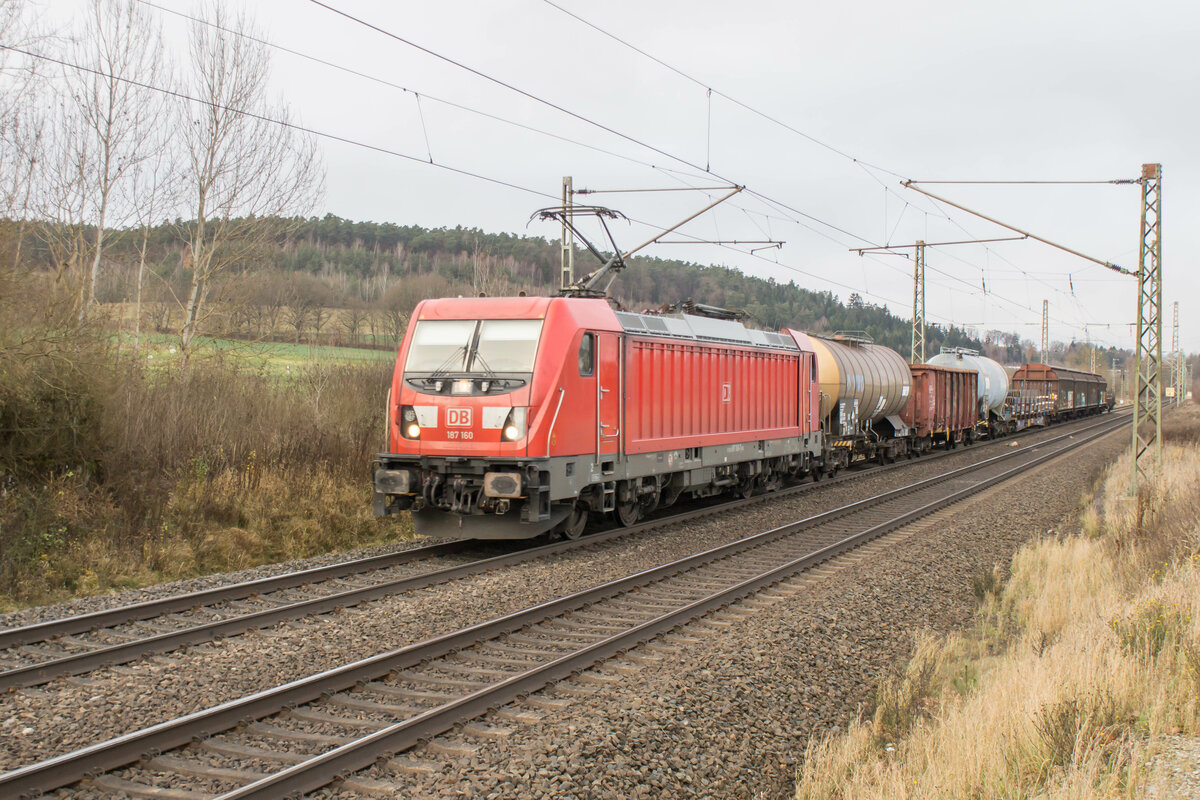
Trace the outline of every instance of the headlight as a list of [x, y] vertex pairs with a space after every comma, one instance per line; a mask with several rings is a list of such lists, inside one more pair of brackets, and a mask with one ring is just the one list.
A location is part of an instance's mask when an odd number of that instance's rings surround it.
[[527, 411], [526, 407], [513, 407], [509, 413], [502, 428], [502, 438], [506, 441], [516, 441], [524, 437], [526, 433]]
[[421, 428], [417, 421], [417, 416], [415, 410], [412, 406], [401, 406], [401, 420], [400, 427], [401, 435], [406, 439], [415, 440], [420, 438]]

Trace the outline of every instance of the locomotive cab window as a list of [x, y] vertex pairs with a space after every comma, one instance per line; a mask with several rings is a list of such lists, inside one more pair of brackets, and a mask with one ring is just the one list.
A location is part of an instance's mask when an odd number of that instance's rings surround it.
[[592, 376], [594, 372], [595, 335], [592, 333], [585, 333], [580, 346], [578, 359], [579, 375], [585, 377]]
[[526, 374], [532, 372], [543, 323], [540, 319], [495, 319], [489, 320], [422, 320], [416, 324], [405, 369], [406, 373], [433, 373], [456, 375]]

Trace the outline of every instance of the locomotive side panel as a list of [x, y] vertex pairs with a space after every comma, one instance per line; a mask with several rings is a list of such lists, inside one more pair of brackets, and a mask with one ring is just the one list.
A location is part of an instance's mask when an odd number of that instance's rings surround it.
[[692, 448], [798, 436], [805, 432], [801, 401], [801, 353], [758, 350], [661, 339], [627, 338], [626, 367], [625, 453], [637, 454], [677, 448]]

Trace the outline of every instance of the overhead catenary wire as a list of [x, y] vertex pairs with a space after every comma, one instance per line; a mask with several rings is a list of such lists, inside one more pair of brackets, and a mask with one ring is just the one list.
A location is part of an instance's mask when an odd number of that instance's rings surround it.
[[202, 105], [276, 125], [298, 132], [396, 157], [421, 164], [427, 164], [439, 169], [552, 200], [558, 199], [555, 195], [502, 179], [384, 147], [261, 114], [244, 110], [196, 97], [180, 90], [157, 86], [51, 56], [0, 43], [0, 48], [32, 58], [163, 94], [177, 99]]
[[587, 27], [650, 60], [682, 78], [705, 90], [708, 101], [709, 124], [711, 125], [711, 98], [713, 94], [746, 111], [788, 131], [857, 165], [884, 188], [885, 193], [890, 193], [907, 204], [905, 199], [870, 171], [875, 170], [896, 178], [904, 178], [901, 173], [865, 160], [797, 128], [770, 114], [712, 86], [705, 81], [658, 57], [595, 23], [551, 0], [543, 0], [546, 4]]
[[[311, 0], [317, 5], [360, 23], [372, 29], [389, 36], [424, 52], [446, 61], [458, 67], [469, 71], [474, 74], [510, 89], [562, 112], [619, 136], [641, 146], [647, 147], [677, 161], [682, 164], [698, 171], [703, 171], [709, 174], [724, 180], [721, 176], [717, 175], [706, 168], [702, 168], [688, 160], [674, 155], [633, 137], [625, 135], [609, 127], [593, 121], [575, 113], [563, 108], [557, 104], [545, 100], [505, 82], [494, 78], [459, 62], [437, 53], [429, 49], [405, 39], [355, 17], [330, 6], [317, 0]], [[481, 112], [447, 101], [442, 100], [440, 101], [475, 113], [479, 113], [494, 119], [499, 119], [510, 124], [515, 124], [519, 127], [554, 137], [575, 144], [620, 157], [632, 162], [642, 164], [663, 172], [665, 174], [675, 173], [681, 175], [682, 173], [660, 165], [649, 164], [636, 159], [631, 158], [573, 140], [568, 139], [546, 131], [528, 126], [522, 125]], [[874, 244], [871, 239], [861, 236], [843, 228], [827, 222], [811, 214], [802, 211], [788, 204], [781, 201], [774, 201], [766, 196], [758, 192], [752, 192], [764, 200], [771, 200], [776, 203], [781, 207], [793, 213], [807, 218], [818, 224], [829, 228], [861, 241]], [[842, 155], [846, 155], [863, 169], [871, 177], [882, 185], [890, 192], [890, 188], [884, 182], [879, 180], [870, 170], [875, 169], [885, 173], [898, 176], [898, 173], [886, 169], [863, 161], [847, 154], [841, 153]], [[346, 69], [330, 62], [306, 55], [287, 48], [281, 48], [284, 50], [339, 69]], [[411, 91], [415, 94], [418, 94], [414, 91], [385, 81], [380, 81], [397, 87], [405, 91]], [[211, 24], [204, 20], [198, 19], [189, 15], [181, 15], [206, 24]], [[956, 276], [952, 276], [947, 273], [941, 273], [959, 282], [964, 282]], [[148, 0], [138, 0], [141, 2], [160, 8]], [[802, 132], [793, 129], [793, 131], [807, 138], [811, 138]], [[909, 204], [904, 198], [899, 198], [905, 203], [906, 209]], [[375, 80], [380, 80], [364, 74], [362, 76]], [[240, 32], [234, 31], [229, 32], [240, 35]], [[178, 14], [181, 12], [175, 12], [168, 9], [163, 9]], [[756, 111], [762, 116], [770, 117], [769, 116]], [[357, 74], [362, 74], [352, 70], [348, 70]], [[735, 100], [740, 105], [746, 105]], [[791, 128], [784, 123], [784, 127]], [[837, 151], [837, 148], [828, 148]], [[824, 146], [828, 147], [830, 146], [820, 143]], [[804, 225], [802, 226], [807, 228], [810, 226]], [[925, 211], [927, 217], [929, 212]], [[776, 119], [771, 121], [779, 122]]]
[[[544, 106], [624, 140], [663, 156], [685, 166], [726, 182], [731, 186], [743, 185], [686, 158], [618, 130], [512, 84], [424, 46], [398, 34], [333, 6], [321, 0], [308, 0], [312, 4], [444, 62]], [[870, 239], [854, 234], [815, 216], [794, 208], [781, 201], [776, 201], [794, 213], [801, 214], [816, 222], [871, 244], [877, 244]], [[763, 196], [761, 192], [753, 191], [747, 188], [748, 193]]]
[[228, 27], [189, 13], [163, 6], [149, 0], [136, 0], [141, 4], [261, 45], [271, 49], [412, 95], [512, 127], [540, 135], [665, 173], [672, 171], [660, 165], [655, 164], [534, 126], [476, 108], [406, 86], [278, 43], [270, 40]]
[[[351, 139], [303, 127], [303, 126], [292, 125], [294, 128], [325, 138], [336, 140], [369, 148], [384, 153], [424, 163], [429, 163], [440, 168], [499, 184], [544, 197], [550, 197], [548, 193], [538, 191], [512, 182], [504, 181], [492, 178], [488, 176], [460, 169], [436, 162], [432, 158], [428, 132], [424, 125], [424, 121], [422, 118], [423, 128], [425, 132], [428, 159], [419, 159], [418, 157], [385, 148], [356, 141]], [[678, 174], [686, 174], [661, 165], [657, 165], [631, 158], [622, 154], [615, 153], [584, 143], [569, 139], [550, 132], [528, 126], [518, 124], [506, 119], [494, 116], [447, 101], [437, 100], [469, 111], [473, 113], [479, 113], [496, 120], [510, 124], [515, 124], [519, 127], [546, 135], [553, 136], [567, 142], [611, 155], [661, 171], [665, 174], [673, 172], [678, 172]], [[786, 209], [796, 215], [804, 217], [811, 220], [817, 224], [864, 242], [872, 242], [869, 238], [861, 236], [841, 227], [829, 223], [824, 220], [800, 210], [788, 204], [781, 201], [772, 201], [777, 203], [777, 208], [781, 208]], [[708, 164], [704, 167], [694, 164], [686, 159], [680, 158], [664, 150], [656, 148], [652, 145], [632, 137], [627, 136], [619, 132], [601, 125], [600, 127], [604, 128], [609, 132], [642, 146], [647, 147], [677, 161], [683, 165], [688, 166], [697, 171], [712, 174], [707, 168]], [[878, 181], [878, 178], [870, 170], [878, 170], [885, 173], [898, 176], [898, 173], [886, 169], [863, 161], [827, 144], [814, 139], [818, 144], [842, 155], [848, 158], [861, 167], [869, 176]], [[781, 125], [806, 138], [813, 139], [803, 132], [792, 128], [784, 123], [756, 109], [751, 108], [745, 104], [720, 92], [715, 92], [720, 96], [740, 106], [742, 106], [771, 121]], [[596, 124], [589, 120], [553, 104], [535, 97], [531, 94], [500, 81], [496, 80], [500, 84], [525, 95], [546, 103], [556, 108], [562, 112], [575, 116], [592, 124]], [[350, 16], [342, 12], [338, 11], [327, 4], [313, 0], [314, 3], [344, 16]], [[789, 216], [786, 216], [782, 218], [790, 222], [794, 222], [817, 233], [816, 230]], [[445, 58], [429, 50], [418, 45], [403, 40], [407, 43], [421, 50], [437, 57]], [[332, 67], [340, 69], [346, 69], [340, 66], [324, 60], [314, 58], [314, 60], [327, 64]], [[481, 76], [490, 80], [495, 80], [484, 74], [463, 65], [459, 65]], [[750, 192], [757, 196], [762, 200], [772, 200], [765, 195], [750, 189]], [[962, 282], [957, 276], [953, 276], [946, 273], [942, 273], [958, 282]], [[770, 223], [771, 216], [766, 214], [762, 214], [763, 219]], [[901, 216], [909, 206], [909, 202], [905, 201], [905, 209], [901, 211]], [[942, 214], [944, 215], [938, 215], [950, 221], [952, 217]], [[145, 2], [149, 5], [155, 5], [147, 0], [139, 0]], [[748, 216], [752, 213], [748, 210], [742, 209]], [[928, 218], [930, 211], [922, 209]], [[373, 80], [380, 80], [370, 76], [362, 75]], [[418, 94], [414, 91], [414, 95], [418, 98], [417, 102], [420, 102]], [[303, 57], [309, 58], [313, 57], [297, 53]], [[766, 260], [761, 257], [754, 254], [749, 254], [764, 260]], [[833, 241], [836, 241], [833, 237], [825, 236]], [[406, 91], [413, 91], [404, 88], [396, 86]], [[769, 263], [778, 263], [777, 259]], [[964, 263], [971, 263], [959, 258]], [[167, 9], [163, 9], [175, 13], [179, 13]], [[280, 48], [286, 51], [288, 48]], [[451, 60], [451, 63], [458, 63]], [[369, 27], [375, 27], [368, 24]], [[855, 288], [847, 286], [846, 288]], [[160, 8], [162, 6], [154, 6]]]
[[849, 153], [788, 124], [769, 114], [715, 88], [669, 63], [657, 57], [551, 0], [542, 0], [547, 4], [588, 27], [649, 59], [689, 81], [733, 104], [776, 125], [786, 129], [825, 149], [851, 161], [883, 172], [897, 178], [903, 178], [903, 175], [865, 161]]

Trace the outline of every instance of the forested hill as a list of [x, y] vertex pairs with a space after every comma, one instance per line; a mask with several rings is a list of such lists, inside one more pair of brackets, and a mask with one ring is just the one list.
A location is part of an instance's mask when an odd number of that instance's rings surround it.
[[[324, 219], [304, 221], [291, 235], [291, 246], [281, 246], [279, 268], [333, 278], [355, 288], [362, 300], [369, 302], [382, 274], [390, 277], [419, 275], [444, 279], [446, 293], [477, 291], [499, 294], [521, 289], [534, 293], [549, 293], [558, 288], [560, 256], [558, 243], [538, 237], [492, 234], [463, 227], [435, 229], [345, 220], [328, 214]], [[905, 353], [910, 345], [910, 322], [853, 294], [841, 301], [830, 292], [813, 292], [795, 285], [746, 275], [734, 269], [664, 259], [635, 257], [614, 283], [610, 292], [627, 308], [637, 310], [687, 300], [746, 311], [752, 323], [771, 330], [787, 326], [820, 332], [864, 330], [877, 341]], [[982, 344], [959, 329], [934, 327], [928, 333], [933, 353], [942, 343], [979, 348]], [[596, 261], [582, 251], [576, 257], [580, 270], [593, 270]]]
[[[476, 294], [549, 294], [558, 288], [559, 244], [539, 237], [489, 233], [464, 227], [430, 229], [386, 223], [356, 222], [329, 215], [323, 218], [254, 220], [254, 240], [243, 246], [215, 282], [209, 302], [213, 307], [205, 326], [210, 333], [264, 334], [263, 309], [274, 308], [285, 323], [290, 311], [307, 308], [315, 315], [317, 340], [334, 336], [334, 326], [323, 327], [321, 310], [352, 309], [384, 336], [398, 337], [414, 305], [424, 297]], [[634, 257], [612, 286], [612, 295], [627, 309], [640, 310], [691, 299], [701, 303], [746, 311], [750, 324], [773, 330], [786, 326], [817, 332], [864, 331], [876, 341], [907, 355], [910, 343], [908, 313], [866, 303], [856, 293], [842, 299], [829, 292], [812, 292], [793, 283], [748, 276], [735, 269], [663, 259]], [[182, 232], [187, 223], [178, 221], [149, 229], [143, 298], [155, 328], [174, 331], [190, 281], [189, 260]], [[112, 231], [107, 239], [97, 296], [104, 302], [131, 302], [137, 294], [137, 268], [143, 231]], [[987, 346], [960, 329], [931, 326], [927, 334], [927, 353], [947, 344], [986, 349], [1000, 359], [1018, 363], [1024, 356], [1018, 337], [990, 331]], [[54, 253], [31, 227], [14, 237], [16, 223], [0, 221], [0, 245], [21, 239], [20, 261], [30, 270], [54, 264]], [[594, 259], [581, 249], [575, 260], [581, 272], [594, 268]], [[294, 313], [296, 335], [313, 328], [311, 318], [303, 327]]]

